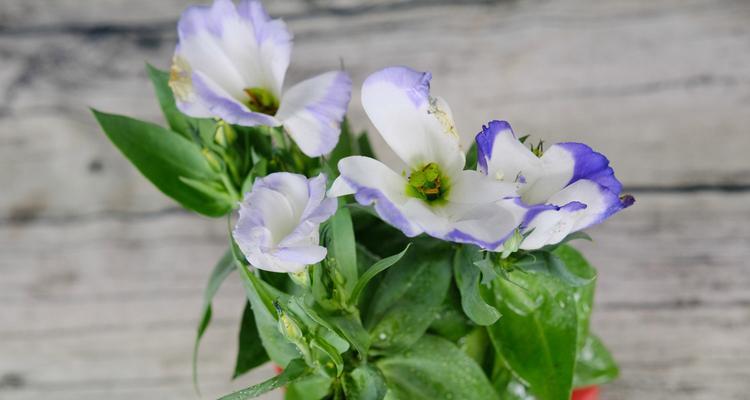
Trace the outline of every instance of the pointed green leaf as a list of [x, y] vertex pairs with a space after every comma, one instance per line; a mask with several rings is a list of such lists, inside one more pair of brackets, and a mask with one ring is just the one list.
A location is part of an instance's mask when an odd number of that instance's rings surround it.
[[574, 383], [574, 387], [583, 387], [595, 385], [600, 385], [616, 379], [619, 374], [619, 370], [615, 361], [611, 354], [597, 336], [590, 334], [587, 337], [582, 348], [578, 352], [577, 362], [575, 370]]
[[575, 296], [578, 319], [578, 349], [580, 351], [589, 335], [590, 316], [593, 310], [593, 305], [597, 272], [576, 249], [568, 245], [562, 245], [552, 252], [565, 266], [566, 271], [576, 276], [578, 280], [588, 282], [574, 288], [577, 295]]
[[496, 322], [500, 317], [500, 312], [495, 308], [489, 305], [482, 297], [480, 293], [480, 269], [474, 264], [478, 261], [479, 253], [475, 247], [463, 246], [454, 255], [453, 269], [456, 283], [461, 294], [461, 302], [463, 310], [470, 319], [479, 325], [490, 325]]
[[357, 304], [361, 293], [369, 281], [381, 272], [385, 270], [400, 260], [407, 251], [410, 245], [410, 244], [399, 253], [389, 257], [387, 257], [376, 262], [368, 269], [364, 273], [357, 282], [352, 292], [351, 299], [352, 304]]
[[212, 300], [224, 280], [235, 268], [233, 255], [230, 250], [227, 250], [220, 260], [216, 264], [209, 278], [208, 284], [204, 290], [204, 301], [202, 309], [202, 316], [198, 328], [193, 350], [192, 363], [192, 368], [193, 382], [197, 391], [198, 389], [197, 360], [200, 342], [211, 320], [212, 314]]
[[327, 233], [325, 242], [329, 250], [328, 259], [330, 263], [342, 276], [347, 293], [351, 293], [355, 286], [358, 278], [355, 238], [350, 211], [344, 207], [340, 207], [334, 215], [328, 222], [325, 231]]
[[181, 181], [181, 177], [198, 180], [210, 180], [216, 177], [197, 146], [184, 138], [154, 124], [118, 115], [103, 113], [93, 109], [95, 116], [104, 131], [117, 148], [124, 154], [143, 175], [165, 194], [178, 202], [186, 208], [208, 216], [215, 217], [224, 215], [231, 210], [232, 204], [221, 198], [213, 198]]
[[406, 351], [380, 359], [376, 363], [385, 377], [387, 385], [390, 390], [389, 397], [400, 400], [428, 400], [439, 399], [484, 400], [496, 398], [494, 390], [481, 368], [475, 362], [452, 343], [446, 340], [435, 336], [425, 335]]
[[239, 334], [238, 343], [238, 350], [233, 379], [263, 364], [270, 359], [263, 347], [262, 342], [259, 336], [258, 330], [251, 304], [247, 301], [243, 313]]
[[406, 254], [398, 263], [389, 269], [384, 279], [380, 282], [371, 302], [365, 325], [371, 332], [372, 346], [382, 349], [395, 350], [409, 347], [422, 336], [440, 311], [451, 281], [451, 271], [450, 248], [430, 240], [432, 247], [415, 245], [414, 249]]
[[220, 398], [220, 400], [242, 400], [254, 398], [272, 390], [276, 389], [292, 382], [294, 382], [306, 376], [311, 374], [311, 370], [302, 359], [293, 359], [286, 367], [281, 374], [261, 383]]

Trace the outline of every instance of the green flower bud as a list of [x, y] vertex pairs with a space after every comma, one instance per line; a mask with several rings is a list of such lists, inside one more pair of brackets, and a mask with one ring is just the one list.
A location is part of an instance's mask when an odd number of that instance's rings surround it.
[[221, 162], [217, 156], [213, 152], [207, 148], [203, 148], [201, 151], [204, 157], [207, 161], [209, 165], [214, 172], [222, 172], [222, 166]]
[[521, 244], [524, 238], [517, 228], [514, 233], [503, 243], [501, 258], [505, 259], [513, 253], [519, 250]]
[[235, 130], [233, 129], [231, 125], [222, 120], [220, 120], [217, 125], [214, 137], [214, 141], [222, 147], [226, 148], [234, 143], [237, 137]]
[[304, 288], [309, 287], [310, 281], [309, 270], [305, 269], [301, 271], [294, 273], [289, 273], [290, 278], [299, 286]]

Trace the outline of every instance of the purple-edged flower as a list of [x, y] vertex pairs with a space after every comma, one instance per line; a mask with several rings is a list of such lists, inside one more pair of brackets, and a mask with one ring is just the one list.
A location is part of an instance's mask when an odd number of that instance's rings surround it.
[[569, 234], [601, 222], [613, 214], [631, 205], [635, 200], [630, 196], [621, 196], [622, 185], [616, 178], [607, 158], [581, 143], [557, 143], [538, 156], [517, 139], [509, 124], [504, 121], [491, 121], [476, 137], [479, 171], [499, 181], [515, 184], [520, 195], [521, 204], [529, 209], [522, 225], [522, 232], [527, 234], [520, 247], [528, 250], [541, 248], [546, 245], [558, 243]]
[[328, 153], [336, 146], [340, 132], [340, 125], [346, 111], [351, 93], [351, 80], [344, 71], [332, 71], [301, 82], [282, 92], [282, 88], [292, 49], [292, 36], [283, 21], [270, 19], [259, 0], [241, 0], [237, 6], [230, 0], [215, 0], [212, 6], [192, 6], [183, 13], [178, 23], [179, 40], [175, 50], [170, 75], [170, 82], [179, 110], [192, 117], [216, 117], [233, 124], [248, 126], [283, 126], [304, 153], [312, 157]]
[[257, 268], [269, 271], [293, 273], [301, 271], [308, 265], [314, 264], [324, 259], [327, 253], [326, 248], [319, 245], [319, 225], [330, 217], [337, 209], [337, 200], [326, 197], [326, 178], [324, 174], [309, 179], [302, 175], [283, 172], [278, 172], [256, 180], [252, 188], [240, 205], [239, 218], [233, 232], [233, 237], [251, 265]]
[[521, 222], [526, 210], [513, 202], [498, 202], [503, 198], [516, 196], [514, 185], [489, 178], [476, 171], [464, 170], [465, 156], [459, 145], [459, 141], [450, 110], [443, 99], [430, 96], [429, 87], [431, 74], [404, 67], [390, 67], [377, 72], [366, 79], [362, 89], [362, 104], [370, 119], [386, 142], [407, 166], [401, 174], [372, 158], [357, 156], [343, 158], [338, 165], [340, 174], [329, 191], [332, 196], [353, 194], [359, 203], [365, 205], [374, 204], [374, 208], [381, 218], [411, 237], [424, 233], [443, 240], [474, 244], [489, 250], [496, 250]]

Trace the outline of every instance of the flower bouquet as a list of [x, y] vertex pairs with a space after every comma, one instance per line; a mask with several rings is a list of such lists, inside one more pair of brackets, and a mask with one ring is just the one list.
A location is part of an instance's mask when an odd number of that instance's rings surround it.
[[588, 238], [582, 231], [633, 204], [633, 198], [623, 194], [607, 158], [581, 143], [561, 143], [546, 147], [516, 134], [505, 121], [491, 121], [480, 129], [471, 148], [464, 152], [447, 101], [430, 93], [430, 73], [392, 66], [373, 73], [362, 83], [361, 104], [381, 137], [404, 164], [394, 169], [375, 159], [366, 134], [354, 135], [345, 118], [353, 83], [343, 69], [326, 73], [283, 88], [293, 40], [283, 21], [270, 18], [258, 0], [216, 0], [211, 6], [193, 6], [183, 13], [177, 26], [179, 39], [169, 72], [147, 67], [168, 127], [97, 111], [93, 112], [107, 136], [153, 185], [188, 209], [206, 216], [227, 218], [227, 251], [215, 266], [208, 282], [194, 350], [193, 369], [197, 387], [196, 358], [199, 342], [211, 319], [211, 300], [227, 276], [235, 269], [245, 288], [247, 303], [242, 319], [235, 377], [271, 360], [282, 369], [278, 376], [223, 398], [246, 400], [284, 385], [286, 399], [312, 400], [321, 399], [515, 399], [568, 400], [575, 388], [589, 388], [614, 379], [619, 372], [610, 354], [589, 328], [597, 272], [568, 242]]

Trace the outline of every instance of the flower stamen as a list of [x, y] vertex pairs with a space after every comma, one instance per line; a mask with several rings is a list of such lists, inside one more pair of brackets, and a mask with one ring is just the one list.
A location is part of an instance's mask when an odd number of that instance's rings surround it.
[[259, 87], [255, 87], [251, 88], [247, 88], [243, 89], [249, 98], [246, 102], [246, 104], [251, 111], [257, 112], [269, 115], [275, 115], [279, 107], [279, 101], [269, 90]]

